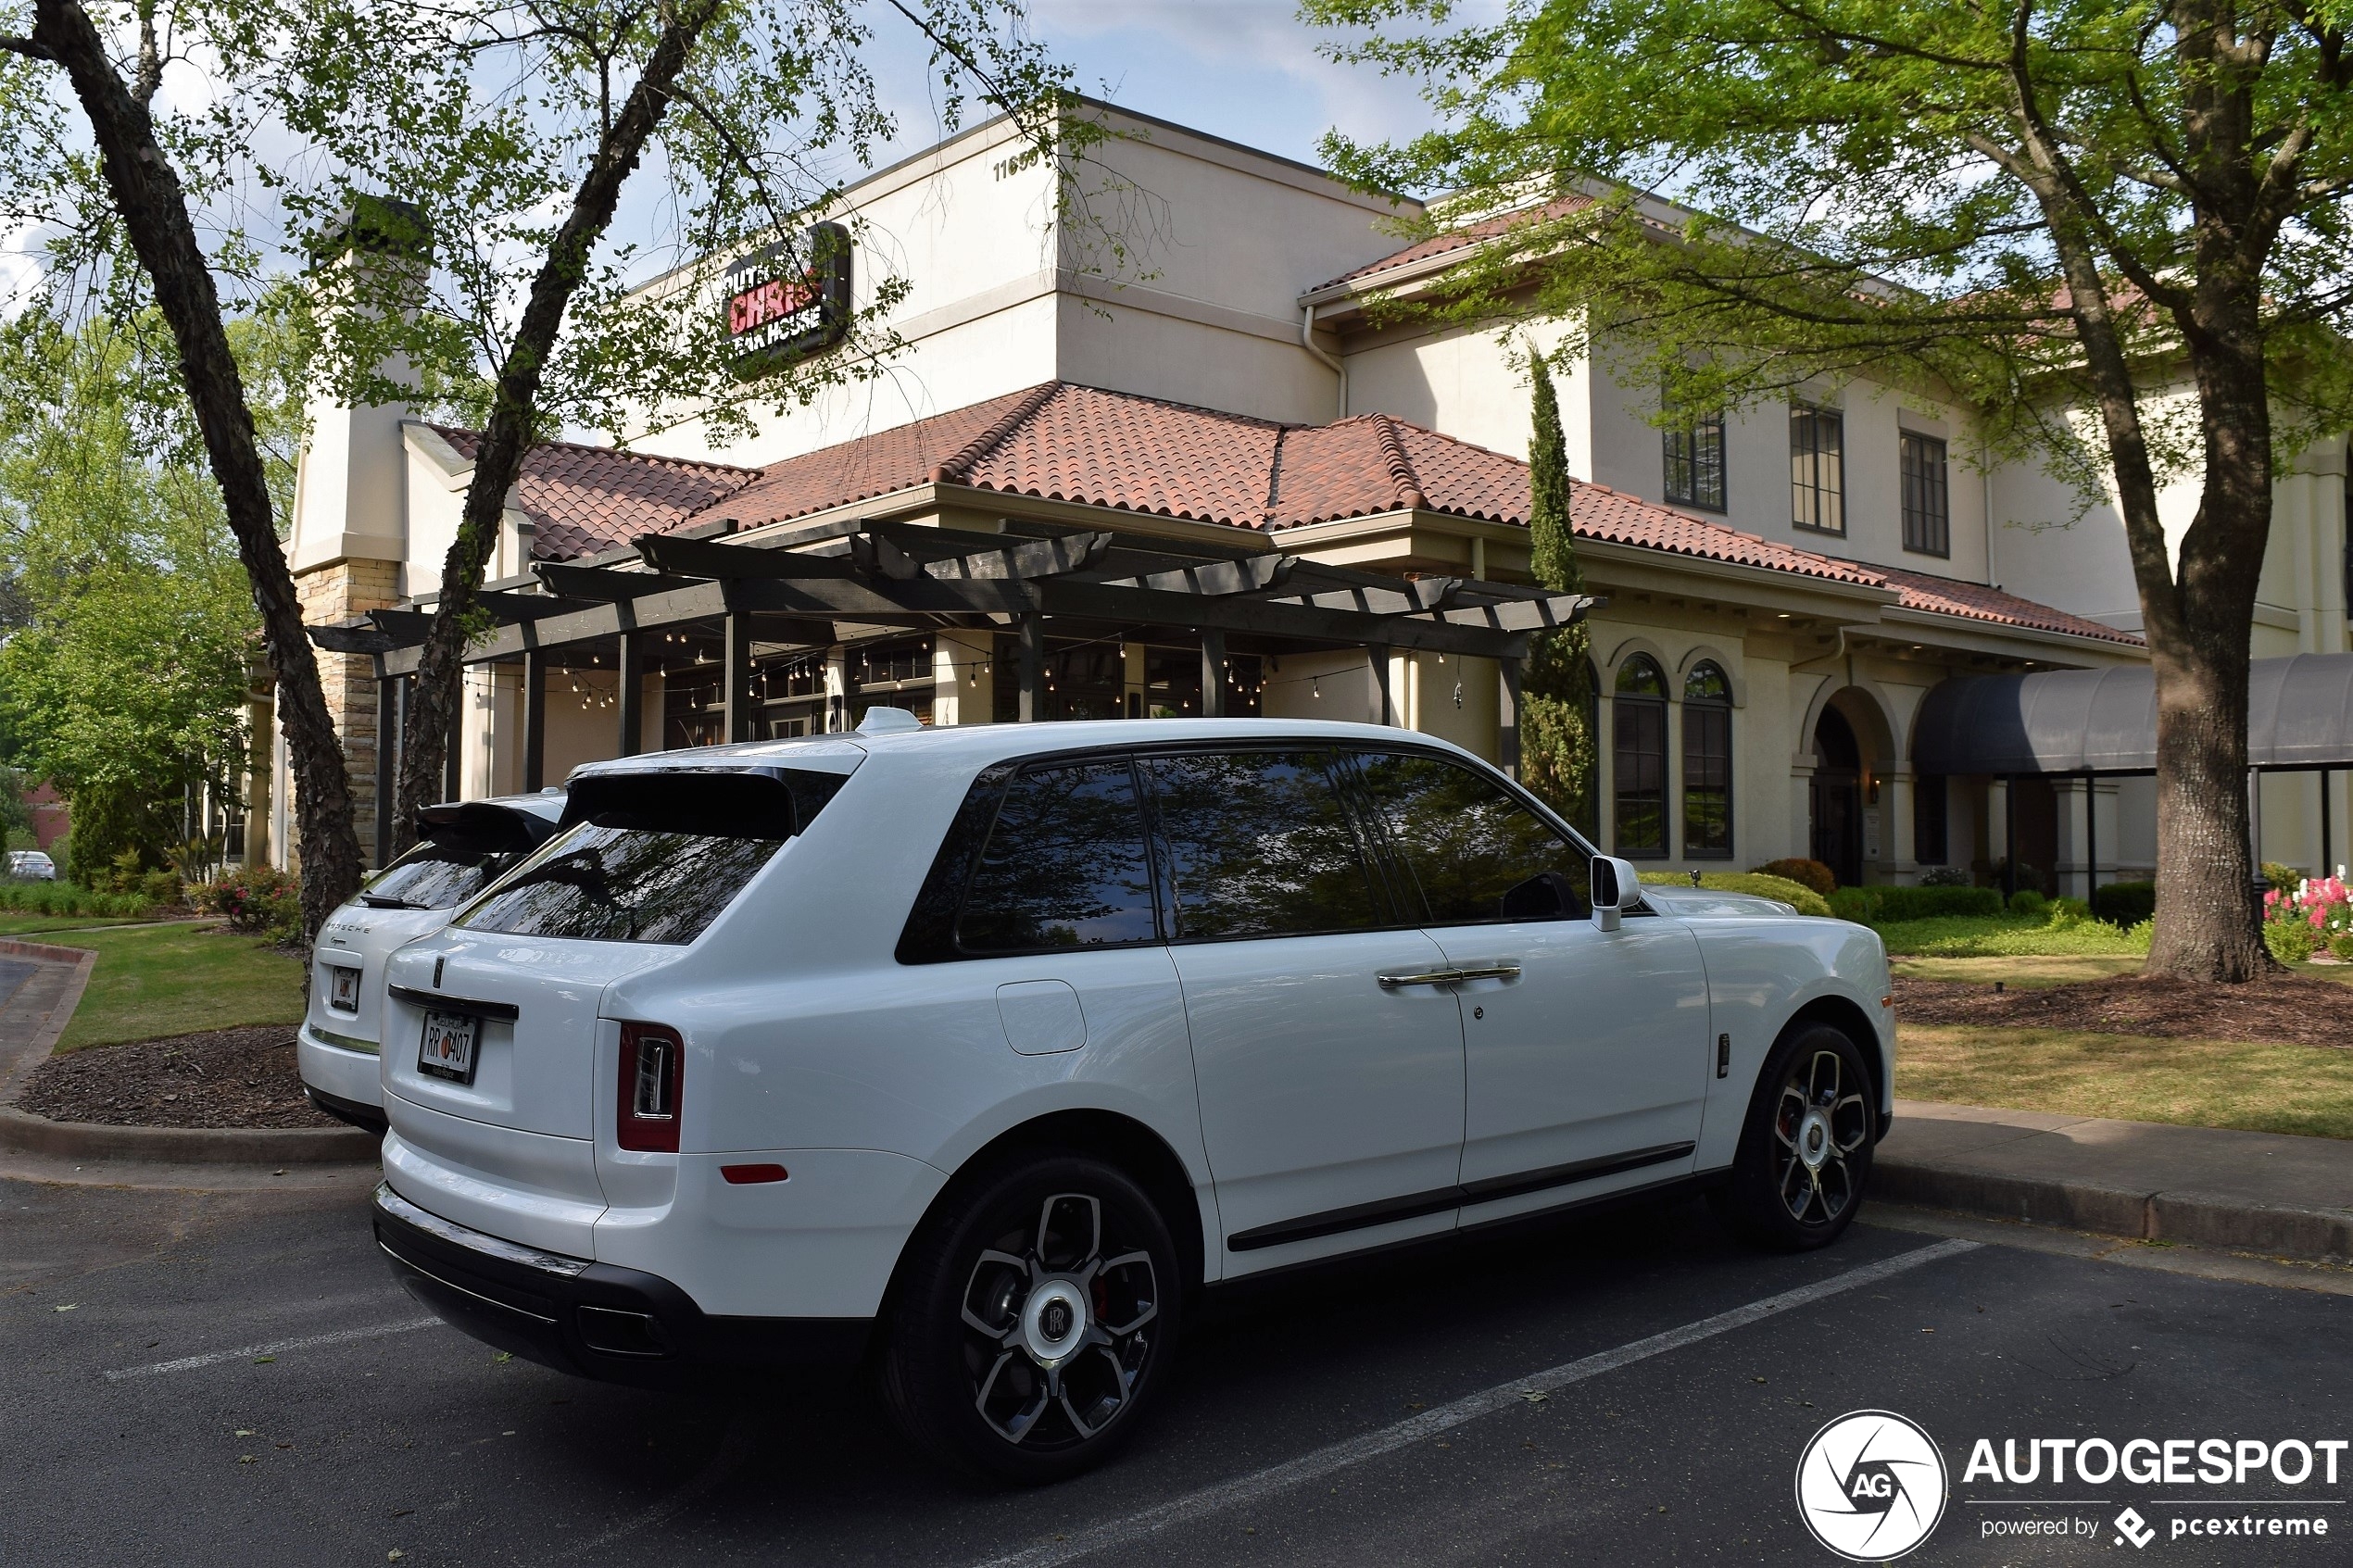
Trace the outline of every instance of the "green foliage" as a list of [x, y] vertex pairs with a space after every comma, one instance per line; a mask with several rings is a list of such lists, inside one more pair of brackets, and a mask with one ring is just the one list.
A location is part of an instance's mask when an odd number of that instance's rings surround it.
[[1784, 858], [1753, 868], [1754, 872], [1785, 879], [1807, 887], [1827, 900], [1838, 889], [1835, 875], [1827, 865], [1817, 860], [1801, 858]]
[[[1524, 672], [1521, 728], [1521, 778], [1584, 834], [1594, 834], [1598, 822], [1597, 737], [1593, 733], [1590, 629], [1582, 622], [1532, 635]], [[1530, 350], [1529, 358], [1532, 385], [1533, 433], [1529, 465], [1531, 570], [1542, 586], [1559, 593], [1581, 593], [1584, 583], [1574, 547], [1569, 517], [1570, 483], [1556, 394], [1545, 358]]]
[[1973, 885], [1970, 876], [1966, 869], [1958, 866], [1945, 865], [1931, 868], [1921, 874], [1919, 885], [1933, 887], [1968, 887]]
[[300, 885], [296, 879], [270, 866], [242, 867], [192, 890], [192, 901], [199, 912], [225, 917], [231, 931], [268, 935], [285, 943], [298, 938], [301, 925]]
[[1955, 916], [1993, 916], [2002, 913], [2002, 901], [1996, 890], [1971, 887], [1892, 885], [1837, 889], [1829, 901], [1831, 909], [1843, 919], [1873, 925]]
[[2008, 900], [2008, 909], [2011, 913], [2025, 916], [2040, 916], [2047, 907], [2045, 897], [2036, 889], [2022, 887], [2013, 891]]
[[2342, 960], [2353, 960], [2353, 931], [2340, 932], [2330, 938], [2328, 947], [2331, 955]]
[[[1833, 913], [1830, 904], [1812, 889], [1780, 877], [1756, 872], [1703, 872], [1699, 883], [1700, 887], [1771, 898], [1792, 905], [1800, 914], [1827, 917]], [[1671, 872], [1645, 872], [1639, 874], [1642, 883], [1665, 885], [1690, 885], [1688, 874]]]
[[0, 882], [0, 909], [56, 916], [83, 916], [119, 918], [141, 918], [152, 912], [154, 903], [143, 894], [94, 892], [68, 882]]
[[2270, 887], [2284, 891], [2293, 890], [2304, 880], [2304, 872], [2298, 868], [2280, 862], [2267, 860], [2260, 863], [2261, 877]]
[[2129, 928], [2153, 919], [2156, 897], [2156, 884], [2151, 882], [2123, 882], [2103, 884], [2094, 889], [2090, 902], [2093, 911], [2099, 919], [2119, 926]]
[[2322, 947], [2325, 935], [2303, 921], [2265, 921], [2261, 926], [2263, 939], [2273, 959], [2284, 964], [2295, 964], [2306, 961]]
[[[1510, 6], [1497, 21], [1470, 21], [1452, 0], [1306, 0], [1305, 15], [1333, 30], [1326, 53], [1420, 82], [1439, 126], [1397, 145], [1362, 145], [1333, 132], [1322, 151], [1338, 169], [1369, 187], [1445, 193], [1425, 228], [1516, 210], [1511, 243], [1486, 246], [1450, 285], [1440, 311], [1465, 322], [1527, 316], [1531, 282], [1539, 313], [1575, 323], [1597, 307], [1610, 323], [1592, 346], [1625, 358], [1626, 384], [1666, 385], [1660, 410], [1777, 402], [1819, 380], [1836, 385], [1862, 371], [1949, 388], [1978, 411], [1988, 453], [2038, 457], [2093, 505], [2108, 458], [2098, 420], [2079, 427], [2066, 412], [2094, 396], [2077, 301], [2053, 297], [2059, 279], [2103, 282], [2121, 358], [2146, 378], [2179, 379], [2179, 334], [2196, 287], [2234, 289], [2271, 344], [2280, 455], [2345, 428], [2353, 383], [2341, 345], [2353, 111], [2342, 15], [2221, 5], [2212, 29], [2251, 43], [2228, 67], [2202, 56], [2201, 31], [2160, 0], [2002, 8], [1948, 0], [1616, 0]], [[2196, 408], [2172, 418], [2153, 401], [2140, 412], [2159, 475], [2185, 472], [2201, 454]], [[2198, 241], [2236, 202], [2265, 204], [2231, 248]], [[1651, 193], [1667, 193], [1692, 212], [1662, 245]], [[2238, 156], [2266, 168], [2273, 185], [2225, 184]], [[2210, 136], [2210, 169], [2184, 148]]]
[[70, 804], [76, 830], [62, 869], [85, 885], [114, 886], [119, 870], [159, 868], [181, 835], [185, 796], [208, 785], [218, 798], [233, 798], [245, 759], [244, 713], [255, 614], [245, 577], [183, 407], [155, 355], [170, 347], [152, 319], [66, 333], [31, 316], [0, 330], [0, 563], [19, 592], [29, 621], [0, 646], [0, 709], [28, 771], [54, 779]]
[[2102, 922], [2046, 911], [2039, 915], [1953, 916], [1882, 923], [1877, 927], [1889, 953], [1931, 957], [2022, 957], [2146, 954], [2153, 932], [2153, 922], [2126, 932]]

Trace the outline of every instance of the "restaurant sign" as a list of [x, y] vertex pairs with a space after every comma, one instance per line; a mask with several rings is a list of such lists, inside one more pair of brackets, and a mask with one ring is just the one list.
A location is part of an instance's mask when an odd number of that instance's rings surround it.
[[740, 258], [729, 266], [725, 276], [724, 318], [730, 369], [738, 379], [751, 381], [837, 344], [847, 334], [851, 314], [851, 248], [848, 230], [836, 223], [818, 223], [793, 237]]

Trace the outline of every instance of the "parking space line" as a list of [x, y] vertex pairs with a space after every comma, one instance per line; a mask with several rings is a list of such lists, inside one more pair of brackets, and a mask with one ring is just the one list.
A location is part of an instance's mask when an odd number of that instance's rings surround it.
[[439, 1317], [425, 1317], [268, 1343], [245, 1348], [201, 1354], [135, 1368], [107, 1371], [104, 1375], [109, 1382], [188, 1371], [256, 1357], [406, 1333], [442, 1324]]
[[1979, 1248], [1976, 1241], [1950, 1240], [1854, 1269], [1647, 1337], [1491, 1387], [1380, 1429], [1134, 1513], [1068, 1537], [988, 1560], [980, 1568], [1054, 1568], [1228, 1508], [1257, 1500], [1406, 1447], [1523, 1401], [1528, 1395], [1547, 1393], [1898, 1274]]

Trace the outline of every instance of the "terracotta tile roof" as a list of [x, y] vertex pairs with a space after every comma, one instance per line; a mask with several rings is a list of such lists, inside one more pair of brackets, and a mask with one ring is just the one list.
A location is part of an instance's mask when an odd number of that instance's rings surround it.
[[1542, 206], [1503, 214], [1429, 237], [1412, 245], [1348, 271], [1316, 287], [1324, 288], [1362, 280], [1381, 272], [1470, 246], [1520, 226], [1554, 220], [1595, 205], [1591, 197], [1579, 194], [1564, 197]]
[[[566, 443], [546, 443], [528, 451], [515, 489], [521, 508], [535, 523], [534, 559], [566, 560], [616, 547], [645, 533], [667, 531], [757, 478], [760, 470]], [[434, 425], [434, 431], [463, 457], [472, 460], [479, 447], [479, 432]]]
[[2131, 646], [2144, 646], [2140, 636], [1982, 584], [1900, 570], [1872, 569], [1902, 592], [1904, 608], [2093, 638]]
[[[676, 463], [668, 466], [730, 482], [696, 520], [726, 516], [749, 528], [933, 483], [1268, 531], [1413, 508], [1525, 526], [1529, 508], [1528, 468], [1521, 460], [1378, 413], [1316, 426], [1296, 426], [1070, 383], [1050, 383], [775, 463], [743, 483], [744, 470]], [[1688, 515], [1598, 483], [1574, 484], [1572, 523], [1576, 536], [1863, 587], [1894, 589], [1906, 608], [2132, 645], [2140, 640], [2118, 630], [1980, 584], [1838, 558]], [[600, 523], [598, 536], [615, 539], [686, 521], [683, 510], [662, 521]]]
[[1862, 586], [1884, 586], [1886, 579], [1878, 570], [1805, 550], [1662, 507], [1604, 485], [1576, 481], [1572, 487], [1572, 534]]

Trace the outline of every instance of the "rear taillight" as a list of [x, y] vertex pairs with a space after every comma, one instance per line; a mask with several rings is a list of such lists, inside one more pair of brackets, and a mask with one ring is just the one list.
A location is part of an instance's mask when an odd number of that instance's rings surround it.
[[630, 1151], [676, 1153], [679, 1148], [679, 1113], [683, 1083], [683, 1042], [675, 1030], [658, 1024], [626, 1022], [621, 1025], [617, 1135], [620, 1148]]

